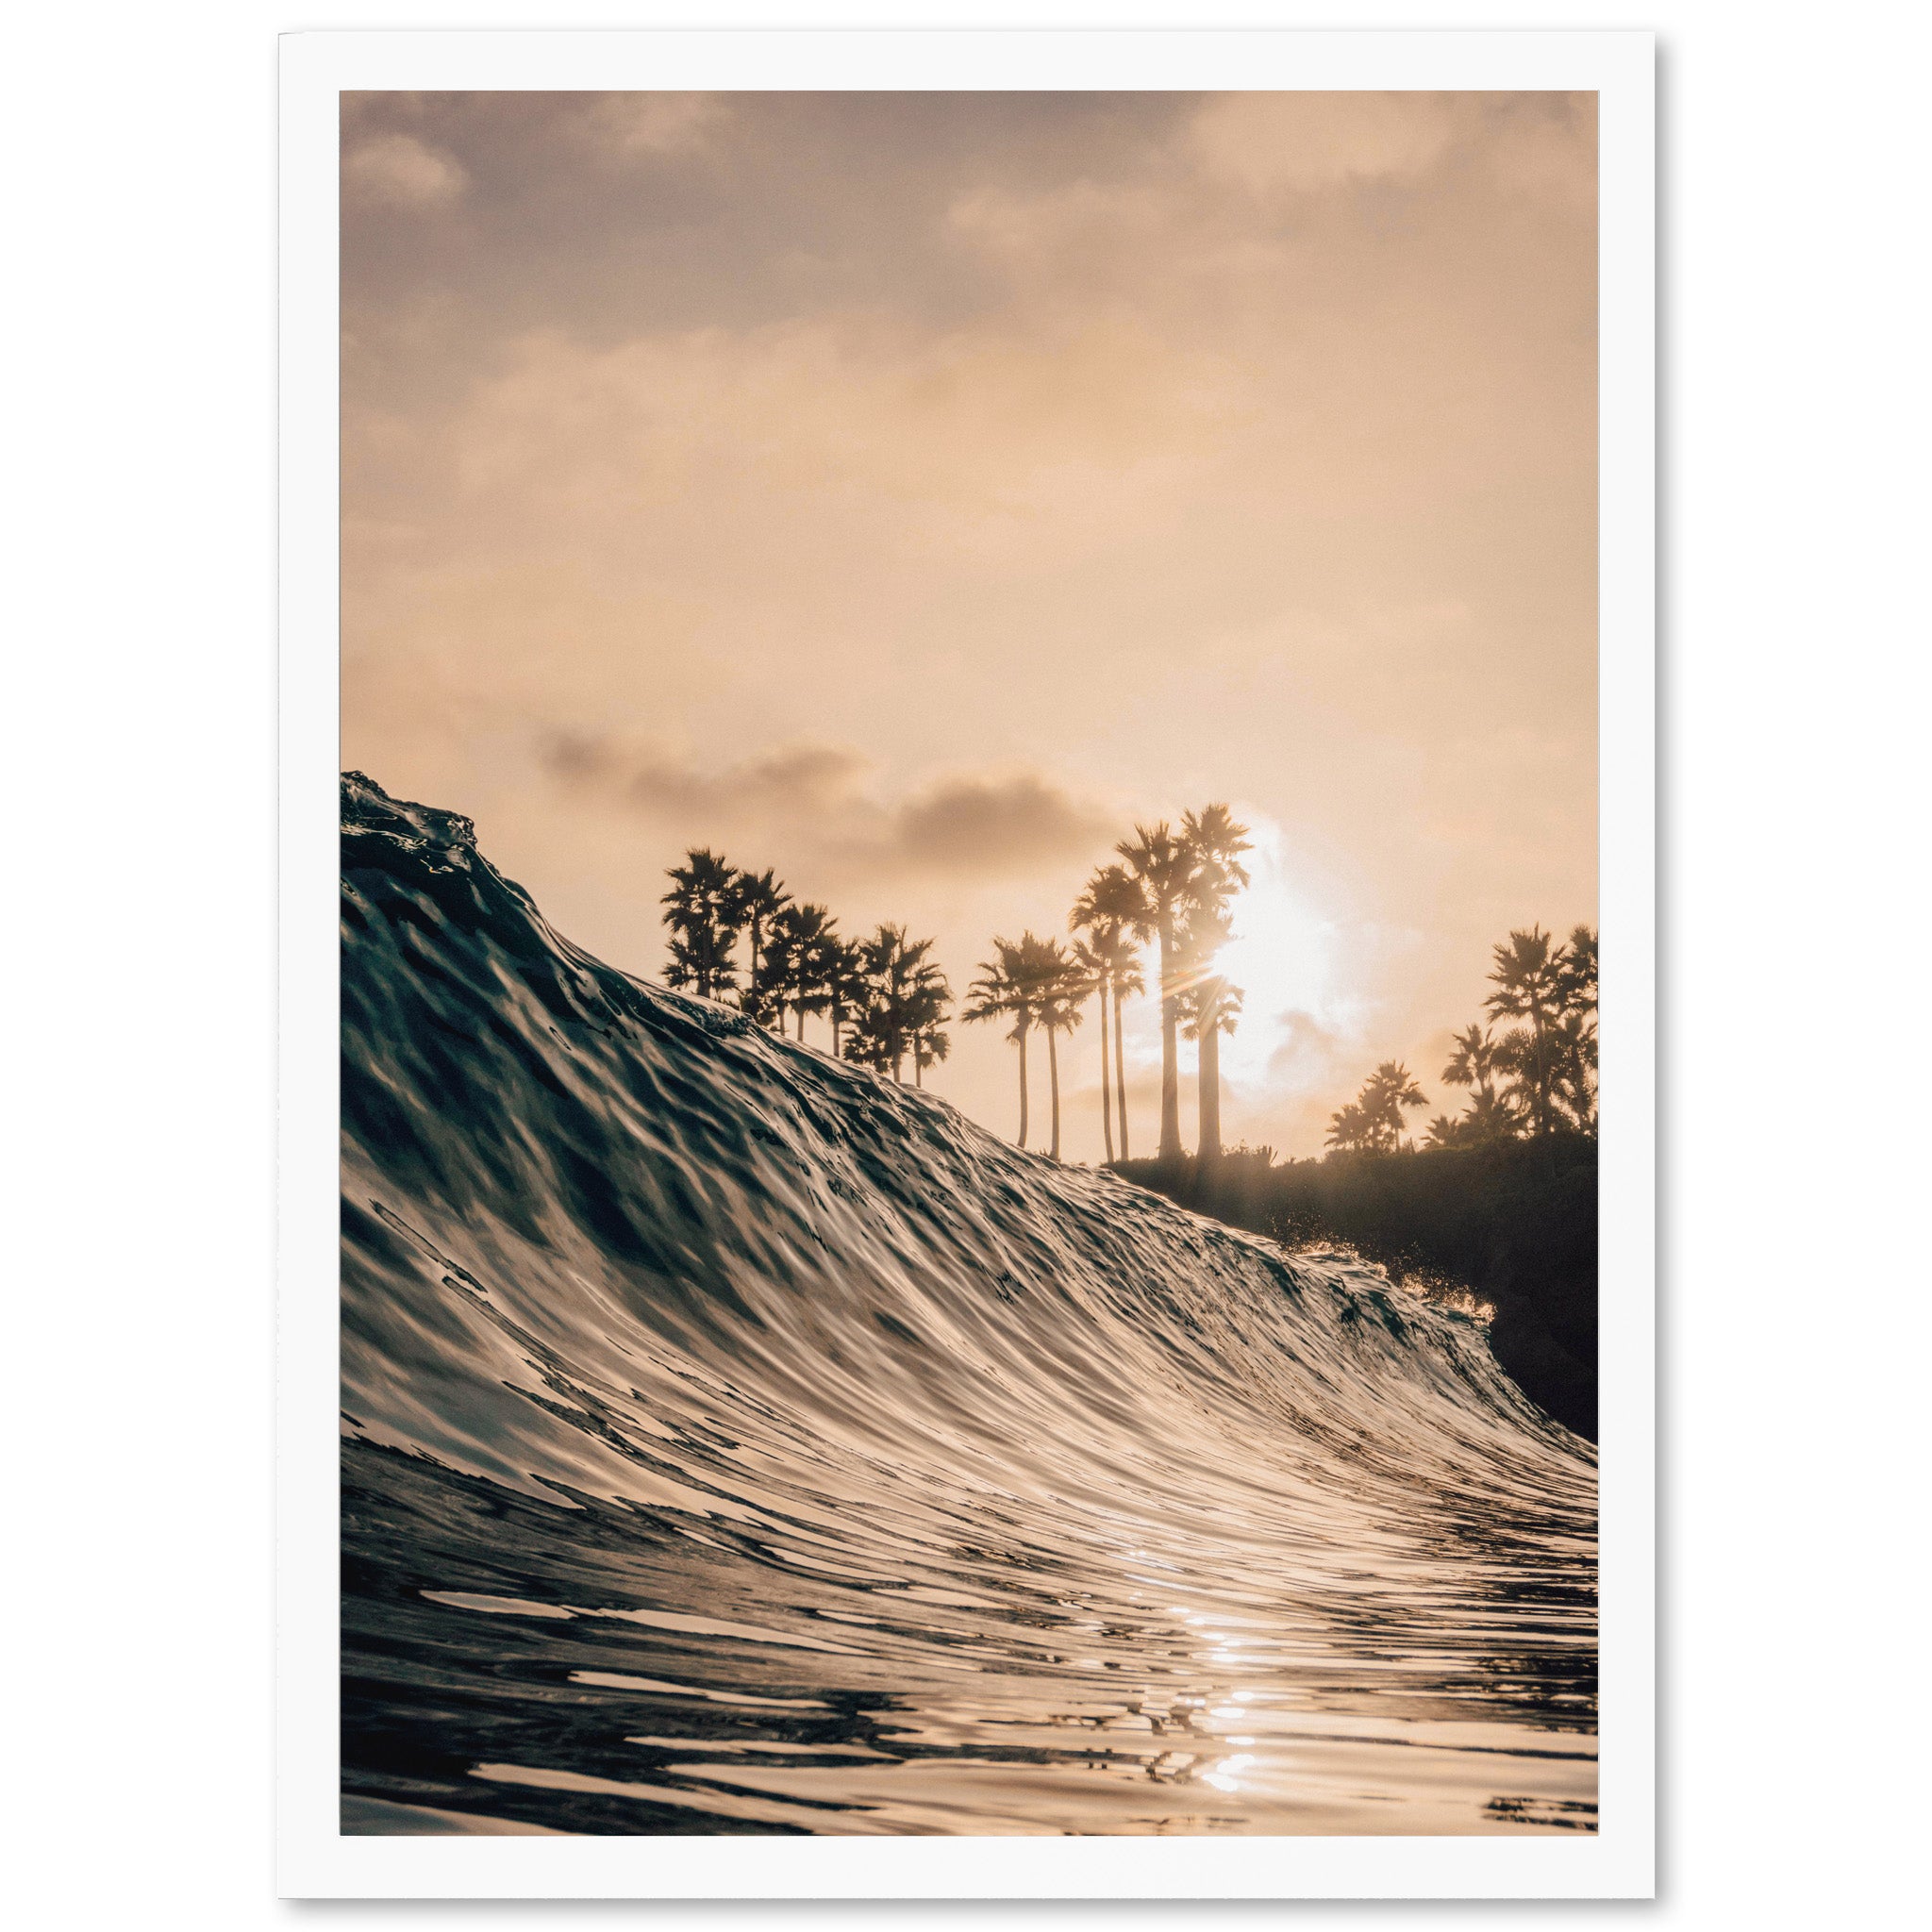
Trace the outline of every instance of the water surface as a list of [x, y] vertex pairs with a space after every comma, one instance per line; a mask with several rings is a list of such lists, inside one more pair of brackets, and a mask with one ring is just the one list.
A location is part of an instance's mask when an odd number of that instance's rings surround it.
[[570, 945], [477, 854], [467, 820], [394, 801], [357, 777], [343, 780], [343, 1824], [346, 1831], [641, 1833], [1545, 1833], [1596, 1828], [1594, 1454], [1521, 1396], [1469, 1320], [1408, 1297], [1348, 1257], [1297, 1254], [1197, 1219], [1111, 1176], [1016, 1152], [944, 1104], [612, 971]]

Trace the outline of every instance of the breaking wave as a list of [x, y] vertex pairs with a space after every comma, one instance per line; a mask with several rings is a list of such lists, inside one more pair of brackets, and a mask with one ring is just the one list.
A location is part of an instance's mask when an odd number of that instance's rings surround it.
[[356, 1832], [552, 1830], [601, 1833], [1405, 1833], [1595, 1829], [1594, 1455], [1534, 1407], [1493, 1362], [1480, 1328], [1344, 1257], [1287, 1251], [1193, 1216], [1109, 1174], [1013, 1150], [939, 1100], [767, 1033], [724, 1008], [642, 984], [575, 949], [477, 851], [471, 824], [345, 775], [342, 835], [343, 1824]]

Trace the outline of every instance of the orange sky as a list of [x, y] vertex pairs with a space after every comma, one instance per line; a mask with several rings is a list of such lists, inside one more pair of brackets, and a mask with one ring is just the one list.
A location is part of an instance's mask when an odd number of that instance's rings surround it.
[[[660, 972], [662, 868], [703, 842], [833, 906], [849, 930], [891, 918], [930, 934], [958, 991], [998, 933], [1060, 932], [1078, 885], [1133, 822], [1226, 798], [1260, 845], [1228, 962], [1247, 1013], [1224, 1053], [1225, 1137], [1317, 1153], [1327, 1116], [1381, 1058], [1406, 1058], [1438, 1109], [1449, 1032], [1478, 1011], [1489, 943], [1511, 925], [1596, 919], [1595, 135], [1591, 96], [1292, 94], [625, 95], [346, 96], [343, 127], [343, 754], [392, 791], [474, 815], [483, 847], [573, 940], [645, 978]], [[958, 1026], [936, 1089], [1008, 1135], [1017, 1110], [1012, 1051], [990, 1029]], [[1063, 1050], [1067, 1154], [1099, 1156], [1097, 1035], [1091, 1019]], [[1158, 1023], [1150, 1000], [1128, 1027], [1136, 1153], [1155, 1145]]]

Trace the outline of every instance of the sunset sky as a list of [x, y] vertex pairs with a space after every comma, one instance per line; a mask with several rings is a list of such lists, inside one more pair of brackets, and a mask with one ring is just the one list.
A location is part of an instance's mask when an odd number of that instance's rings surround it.
[[[1293, 94], [523, 94], [343, 98], [343, 759], [395, 793], [472, 814], [484, 850], [579, 944], [646, 979], [661, 974], [663, 868], [705, 843], [833, 908], [849, 932], [890, 918], [929, 934], [958, 993], [998, 934], [1061, 934], [1076, 890], [1132, 824], [1225, 798], [1258, 844], [1226, 961], [1247, 1010], [1224, 1054], [1225, 1139], [1319, 1153], [1327, 1117], [1380, 1058], [1406, 1058], [1436, 1111], [1462, 1100], [1439, 1078], [1452, 1030], [1479, 1012], [1490, 942], [1535, 920], [1560, 932], [1596, 917], [1595, 113], [1591, 96]], [[1008, 1136], [1018, 1113], [1013, 1052], [993, 1029], [958, 1025], [933, 1088]], [[1099, 1158], [1098, 1032], [1093, 1017], [1061, 1049], [1067, 1155]], [[1146, 1000], [1127, 1030], [1135, 1153], [1155, 1150], [1158, 1016]], [[1192, 1143], [1191, 1048], [1184, 1048], [1183, 1124]]]

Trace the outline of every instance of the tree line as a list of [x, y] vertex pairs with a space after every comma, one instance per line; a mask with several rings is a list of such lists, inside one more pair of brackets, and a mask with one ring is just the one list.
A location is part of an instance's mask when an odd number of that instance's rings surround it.
[[[1124, 1002], [1147, 991], [1142, 948], [1156, 946], [1161, 1019], [1160, 1158], [1180, 1158], [1179, 1041], [1184, 1037], [1198, 1049], [1199, 1154], [1211, 1161], [1221, 1151], [1219, 1042], [1238, 1023], [1243, 993], [1214, 968], [1230, 932], [1232, 902], [1250, 877], [1241, 859], [1251, 848], [1247, 831], [1222, 803], [1187, 812], [1177, 831], [1165, 820], [1135, 830], [1091, 877], [1069, 913], [1070, 944], [1025, 930], [1016, 941], [995, 936], [991, 959], [980, 962], [959, 1017], [970, 1023], [1003, 1022], [1018, 1050], [1020, 1146], [1031, 1133], [1028, 1040], [1044, 1035], [1050, 1072], [1050, 1156], [1061, 1151], [1058, 1040], [1079, 1024], [1091, 1001], [1099, 1010], [1104, 1138], [1108, 1161], [1131, 1157], [1122, 1023]], [[662, 899], [669, 940], [668, 985], [737, 1007], [756, 1021], [784, 1035], [789, 1014], [802, 1041], [808, 1014], [828, 1018], [833, 1054], [904, 1079], [908, 1061], [917, 1086], [925, 1068], [948, 1057], [952, 991], [931, 953], [933, 940], [910, 940], [904, 925], [880, 924], [870, 938], [847, 940], [824, 906], [797, 903], [770, 870], [756, 874], [708, 850], [691, 849]]]
[[[1564, 1130], [1594, 1137], [1597, 1129], [1598, 939], [1595, 929], [1580, 924], [1560, 943], [1539, 926], [1513, 932], [1494, 948], [1484, 1017], [1454, 1035], [1454, 1051], [1440, 1077], [1470, 1093], [1458, 1116], [1439, 1115], [1428, 1124], [1425, 1144], [1434, 1147], [1475, 1147], [1519, 1139], [1543, 1139]], [[1426, 1097], [1404, 1064], [1386, 1060], [1368, 1077], [1357, 1098], [1333, 1114], [1326, 1143], [1336, 1153], [1381, 1155], [1407, 1149], [1404, 1114], [1427, 1105]]]
[[[1018, 1055], [1020, 1146], [1032, 1133], [1028, 1042], [1044, 1037], [1049, 1079], [1049, 1155], [1060, 1157], [1059, 1041], [1097, 1008], [1106, 1160], [1132, 1158], [1123, 1031], [1124, 1003], [1148, 992], [1145, 950], [1152, 948], [1162, 1030], [1158, 1159], [1180, 1160], [1179, 1041], [1197, 1052], [1198, 1160], [1208, 1165], [1222, 1158], [1220, 1040], [1238, 1025], [1244, 995], [1216, 966], [1248, 874], [1249, 829], [1214, 803], [1170, 824], [1139, 824], [1086, 882], [1068, 915], [1069, 942], [1024, 930], [1016, 941], [995, 936], [958, 1012], [967, 1024], [1002, 1023]], [[663, 898], [672, 987], [737, 1006], [758, 1023], [804, 1041], [808, 1015], [827, 1020], [833, 1055], [923, 1087], [924, 1070], [948, 1058], [953, 992], [927, 939], [912, 940], [904, 924], [880, 924], [869, 937], [844, 938], [825, 906], [796, 902], [770, 870], [752, 874], [708, 850], [691, 850]], [[1597, 933], [1581, 924], [1561, 943], [1535, 925], [1494, 947], [1485, 1017], [1460, 1031], [1441, 1079], [1470, 1091], [1461, 1114], [1430, 1122], [1425, 1144], [1449, 1147], [1596, 1130]], [[1391, 1154], [1410, 1146], [1405, 1116], [1428, 1103], [1408, 1069], [1391, 1059], [1369, 1075], [1357, 1098], [1333, 1114], [1325, 1144], [1336, 1154]]]
[[932, 953], [934, 939], [911, 940], [904, 924], [880, 924], [870, 936], [846, 938], [824, 905], [797, 902], [770, 870], [755, 874], [708, 849], [691, 849], [682, 866], [669, 869], [672, 889], [661, 899], [670, 942], [666, 984], [704, 998], [735, 1005], [756, 1022], [784, 1035], [790, 1016], [802, 1041], [808, 1014], [828, 1019], [833, 1055], [903, 1079], [908, 1060], [917, 1086], [925, 1068], [948, 1056], [949, 1041], [943, 1027], [953, 993]]
[[1018, 1053], [1020, 1105], [1019, 1144], [1025, 1145], [1029, 1129], [1027, 1040], [1037, 1030], [1047, 1042], [1050, 1108], [1049, 1154], [1058, 1158], [1060, 1137], [1058, 1038], [1081, 1024], [1087, 1001], [1095, 1000], [1099, 1016], [1103, 1126], [1107, 1161], [1131, 1158], [1122, 1025], [1124, 1001], [1147, 991], [1141, 949], [1155, 944], [1161, 1021], [1162, 1061], [1158, 1155], [1165, 1161], [1180, 1158], [1178, 1041], [1183, 1036], [1198, 1047], [1199, 1158], [1211, 1162], [1221, 1152], [1219, 1041], [1237, 1025], [1243, 993], [1216, 970], [1215, 959], [1230, 935], [1232, 901], [1250, 877], [1241, 859], [1251, 848], [1248, 832], [1222, 803], [1186, 813], [1177, 832], [1166, 821], [1141, 826], [1115, 847], [1117, 861], [1102, 866], [1090, 877], [1068, 916], [1073, 946], [1025, 931], [1017, 941], [995, 937], [992, 959], [981, 962], [961, 1017], [970, 1022], [1007, 1021]]

